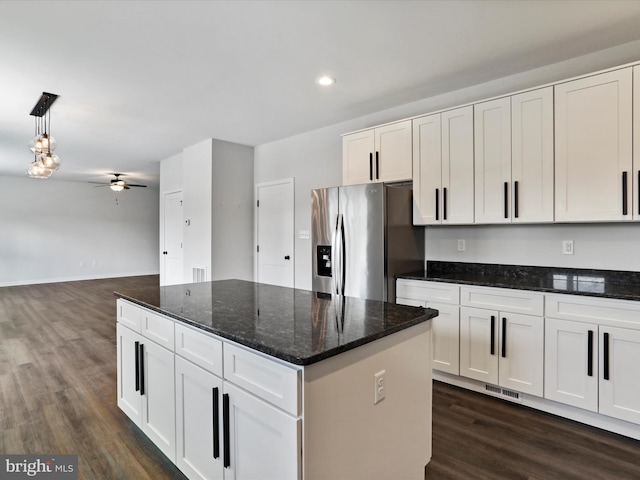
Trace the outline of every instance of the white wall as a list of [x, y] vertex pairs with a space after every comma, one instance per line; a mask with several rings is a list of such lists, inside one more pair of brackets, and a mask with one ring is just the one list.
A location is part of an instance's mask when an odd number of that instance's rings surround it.
[[[259, 183], [289, 177], [295, 177], [295, 231], [310, 229], [310, 188], [332, 186], [342, 184], [340, 134], [392, 121], [445, 109], [607, 68], [634, 61], [640, 60], [640, 40], [609, 49], [519, 74], [378, 112], [346, 122], [255, 147], [255, 182]], [[628, 259], [639, 237], [637, 225], [601, 225], [573, 225], [483, 227], [479, 226], [431, 228], [426, 229], [426, 253], [428, 259], [499, 263], [571, 266], [575, 267], [638, 270], [638, 261]], [[311, 289], [311, 241], [296, 239], [295, 284], [297, 288]], [[576, 254], [572, 257], [559, 255], [561, 242], [565, 239], [575, 241]], [[453, 250], [455, 241], [459, 238], [467, 239], [467, 251], [464, 256]]]
[[192, 268], [206, 268], [206, 280], [211, 280], [211, 222], [212, 192], [211, 188], [212, 162], [212, 139], [208, 139], [195, 145], [185, 148], [182, 155], [183, 177], [183, 218], [185, 222], [185, 227], [183, 231], [183, 240], [185, 247], [183, 251], [184, 283], [192, 283]]
[[213, 139], [212, 202], [212, 267], [211, 280], [233, 278], [247, 280], [253, 280], [253, 200], [254, 148], [247, 146]]
[[158, 274], [158, 190], [151, 188], [132, 188], [117, 194], [106, 188], [83, 183], [13, 177], [0, 177], [0, 286], [152, 274]]

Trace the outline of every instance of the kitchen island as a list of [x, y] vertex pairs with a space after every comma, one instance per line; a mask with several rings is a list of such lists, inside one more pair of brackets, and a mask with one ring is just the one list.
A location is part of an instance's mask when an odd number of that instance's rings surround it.
[[118, 299], [118, 405], [189, 478], [355, 479], [424, 478], [424, 468], [431, 458], [431, 321], [438, 311], [234, 280], [225, 280], [115, 293]]

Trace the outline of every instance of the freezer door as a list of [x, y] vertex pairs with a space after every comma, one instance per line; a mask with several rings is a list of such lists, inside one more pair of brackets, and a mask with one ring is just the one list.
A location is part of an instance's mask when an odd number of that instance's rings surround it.
[[334, 285], [334, 250], [333, 245], [336, 222], [339, 211], [339, 191], [337, 186], [333, 188], [317, 189], [311, 191], [312, 217], [311, 221], [312, 257], [312, 290], [332, 294]]
[[377, 300], [386, 300], [385, 277], [385, 192], [383, 184], [364, 184], [344, 187], [340, 187], [340, 212], [343, 216], [344, 234], [344, 250], [340, 252], [344, 262], [344, 295], [349, 296]]

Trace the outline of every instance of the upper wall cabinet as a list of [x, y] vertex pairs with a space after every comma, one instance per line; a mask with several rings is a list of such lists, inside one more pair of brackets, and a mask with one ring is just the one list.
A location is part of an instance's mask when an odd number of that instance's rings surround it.
[[511, 96], [512, 178], [510, 204], [511, 222], [518, 223], [552, 222], [554, 218], [554, 150], [553, 87], [548, 87]]
[[634, 220], [640, 220], [640, 65], [633, 67], [633, 143], [635, 147], [633, 153], [633, 165], [634, 169], [633, 178], [633, 204], [632, 208]]
[[474, 105], [475, 199], [475, 217], [476, 223], [510, 223], [511, 159], [511, 106], [509, 97], [502, 98]]
[[392, 182], [412, 180], [412, 124], [411, 119], [343, 136], [343, 184], [347, 185], [374, 182]]
[[632, 115], [632, 68], [625, 68], [560, 84], [555, 86], [555, 221], [562, 222], [605, 221], [623, 221], [632, 219]]
[[473, 201], [473, 107], [469, 106], [413, 120], [413, 172], [414, 206], [413, 212], [415, 225], [449, 224], [470, 224], [474, 221]]

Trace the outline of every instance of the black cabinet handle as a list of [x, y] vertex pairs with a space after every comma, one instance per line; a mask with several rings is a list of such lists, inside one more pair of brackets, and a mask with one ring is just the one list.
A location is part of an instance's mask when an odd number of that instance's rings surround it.
[[443, 189], [443, 220], [447, 220], [447, 189], [445, 186]]
[[506, 347], [507, 321], [506, 317], [502, 317], [502, 340], [501, 351], [501, 355], [504, 359], [506, 356]]
[[373, 154], [371, 153], [369, 154], [370, 172], [370, 181], [373, 181]]
[[435, 190], [435, 219], [438, 220], [439, 220], [439, 190], [437, 187]]
[[519, 217], [519, 198], [518, 200], [519, 194], [519, 182], [515, 180], [514, 185], [514, 217], [517, 218]]
[[223, 394], [223, 445], [224, 451], [223, 464], [224, 468], [230, 467], [230, 430], [229, 401], [229, 394]]
[[141, 395], [145, 395], [145, 385], [144, 362], [144, 344], [140, 344], [139, 347], [139, 367], [140, 389], [140, 393]]
[[135, 343], [135, 391], [140, 391], [140, 368], [139, 343], [137, 340]]
[[591, 377], [592, 375], [593, 377], [593, 337], [594, 331], [589, 329], [588, 334], [588, 356], [587, 375]]
[[377, 150], [375, 155], [376, 159], [376, 180], [380, 179], [379, 178], [379, 153]]
[[219, 458], [219, 447], [220, 449], [219, 440], [219, 402], [218, 398], [219, 394], [219, 389], [215, 386], [212, 390], [212, 400], [213, 408], [212, 406], [213, 420], [213, 458], [215, 459]]
[[627, 199], [627, 172], [625, 171], [623, 172], [622, 173], [622, 212], [623, 216], [628, 214]]
[[495, 316], [491, 316], [490, 338], [490, 354], [493, 355], [495, 354]]
[[508, 182], [504, 182], [504, 218], [508, 218]]
[[604, 369], [603, 376], [604, 380], [609, 380], [610, 376], [609, 367], [610, 369], [609, 360], [609, 333], [604, 333], [603, 336], [603, 351]]

